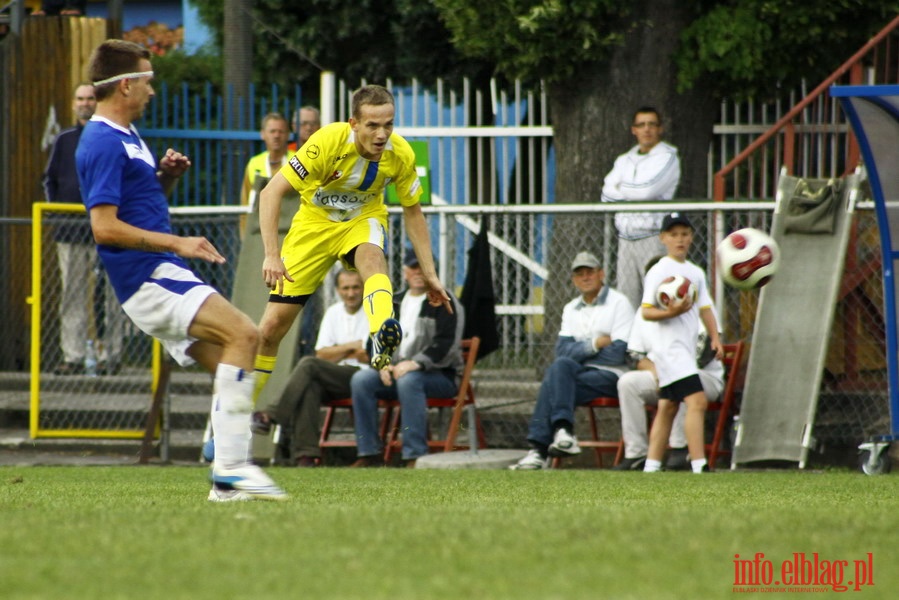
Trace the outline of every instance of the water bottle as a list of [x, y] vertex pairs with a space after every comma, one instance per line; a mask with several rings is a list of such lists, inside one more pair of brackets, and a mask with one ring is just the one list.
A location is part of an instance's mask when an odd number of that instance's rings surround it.
[[97, 356], [93, 340], [89, 338], [86, 342], [84, 365], [84, 371], [86, 376], [91, 377], [98, 377], [97, 368]]

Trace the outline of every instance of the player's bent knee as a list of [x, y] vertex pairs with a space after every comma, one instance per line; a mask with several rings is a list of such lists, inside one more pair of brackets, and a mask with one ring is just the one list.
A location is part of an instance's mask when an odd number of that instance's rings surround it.
[[242, 323], [235, 333], [235, 342], [240, 345], [250, 347], [254, 352], [257, 346], [258, 346], [260, 337], [258, 329], [250, 322]]

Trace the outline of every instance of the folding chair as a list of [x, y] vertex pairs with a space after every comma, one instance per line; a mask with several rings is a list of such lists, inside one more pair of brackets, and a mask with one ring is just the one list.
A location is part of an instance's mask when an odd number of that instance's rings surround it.
[[[733, 403], [736, 392], [742, 387], [744, 342], [740, 341], [732, 344], [723, 344], [724, 356], [722, 361], [727, 372], [726, 385], [719, 400], [715, 402], [708, 402], [706, 413], [718, 413], [711, 443], [705, 445], [705, 451], [710, 469], [714, 469], [718, 457], [732, 454], [730, 450], [721, 446], [727, 431], [728, 423], [733, 414]], [[579, 440], [579, 446], [586, 448], [593, 448], [596, 454], [597, 466], [603, 467], [602, 454], [615, 453], [613, 465], [617, 465], [623, 457], [623, 438], [616, 441], [599, 439], [595, 408], [620, 408], [619, 399], [610, 397], [599, 397], [579, 407], [588, 409], [592, 438], [587, 440]], [[650, 416], [650, 423], [655, 414], [655, 406], [647, 406], [646, 409]], [[553, 457], [552, 468], [558, 468], [561, 463], [561, 458]]]
[[[475, 409], [475, 397], [471, 378], [480, 342], [478, 336], [460, 341], [465, 362], [457, 396], [452, 398], [427, 398], [427, 408], [453, 408], [453, 413], [447, 431], [446, 437], [442, 439], [429, 439], [428, 445], [430, 451], [447, 451], [457, 449], [465, 449], [469, 447], [456, 445], [455, 441], [461, 422], [462, 410], [467, 409], [474, 412], [479, 447], [486, 447], [486, 440], [479, 417]], [[379, 400], [379, 407], [384, 410], [381, 420], [379, 433], [384, 442], [384, 458], [387, 463], [395, 451], [401, 447], [401, 442], [398, 438], [401, 417], [400, 404], [398, 400]], [[322, 402], [325, 412], [319, 443], [320, 449], [343, 447], [356, 447], [355, 437], [348, 439], [331, 439], [336, 415], [339, 410], [347, 410], [352, 424], [353, 407], [351, 397]]]
[[[351, 397], [338, 399], [322, 401], [322, 406], [325, 410], [325, 414], [320, 435], [319, 446], [322, 450], [320, 462], [324, 465], [325, 459], [325, 448], [357, 448], [355, 437], [353, 415], [353, 406]], [[349, 418], [349, 425], [353, 435], [347, 437], [332, 439], [336, 417], [339, 410], [345, 410]], [[387, 400], [379, 400], [379, 408], [384, 409], [379, 426], [379, 436], [382, 440], [386, 438], [388, 425], [391, 415]]]
[[[579, 446], [583, 448], [592, 448], [595, 454], [597, 467], [603, 468], [603, 454], [615, 454], [613, 465], [617, 465], [623, 457], [624, 448], [623, 440], [620, 436], [615, 440], [600, 440], [596, 409], [620, 409], [619, 398], [609, 397], [598, 397], [585, 404], [579, 405], [575, 408], [582, 408], [587, 409], [591, 433], [591, 439], [578, 440]], [[552, 457], [551, 468], [559, 468], [561, 461], [561, 457]]]
[[[473, 412], [476, 432], [469, 432], [469, 439], [476, 435], [478, 447], [486, 447], [486, 440], [479, 416], [476, 410], [474, 390], [471, 380], [481, 338], [475, 336], [461, 341], [461, 345], [464, 362], [464, 367], [457, 395], [450, 398], [434, 398], [430, 397], [426, 399], [428, 409], [444, 409], [451, 408], [453, 412], [444, 438], [432, 438], [430, 430], [428, 434], [428, 447], [430, 452], [437, 452], [468, 449], [469, 446], [456, 444], [456, 439], [461, 423], [462, 412], [466, 409]], [[387, 400], [382, 402], [385, 409], [385, 418], [388, 424], [384, 441], [384, 461], [388, 464], [395, 451], [401, 449], [401, 441], [399, 437], [401, 418], [400, 404], [398, 400]]]
[[325, 410], [325, 413], [319, 439], [319, 446], [322, 451], [321, 456], [321, 462], [324, 463], [325, 453], [325, 449], [330, 448], [339, 448], [356, 447], [356, 441], [354, 435], [349, 438], [331, 439], [335, 420], [338, 410], [346, 410], [349, 416], [350, 425], [352, 426], [353, 422], [353, 407], [351, 398], [342, 398], [340, 399], [323, 401], [322, 405]]
[[[722, 360], [726, 373], [726, 381], [724, 389], [718, 401], [708, 401], [706, 409], [706, 414], [718, 412], [711, 443], [705, 443], [705, 453], [710, 471], [714, 470], [718, 457], [732, 454], [729, 448], [721, 448], [728, 429], [728, 424], [734, 412], [733, 408], [734, 398], [738, 390], [742, 388], [744, 375], [743, 360], [745, 343], [741, 340], [735, 343], [723, 345], [723, 356]], [[650, 415], [650, 426], [656, 410], [656, 406], [647, 406], [646, 408]]]
[[742, 340], [732, 344], [724, 344], [724, 357], [722, 361], [726, 370], [726, 385], [718, 402], [709, 402], [706, 409], [706, 413], [718, 412], [716, 423], [711, 444], [705, 444], [705, 451], [710, 469], [714, 470], [718, 456], [731, 456], [731, 449], [722, 447], [730, 419], [734, 412], [734, 398], [737, 391], [742, 388], [744, 375], [743, 363], [744, 343]]

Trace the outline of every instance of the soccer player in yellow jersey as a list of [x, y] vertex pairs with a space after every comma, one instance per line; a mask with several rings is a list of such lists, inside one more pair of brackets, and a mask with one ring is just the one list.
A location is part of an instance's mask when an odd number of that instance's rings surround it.
[[[393, 290], [388, 274], [385, 254], [387, 210], [383, 200], [386, 184], [394, 183], [402, 208], [406, 229], [429, 289], [429, 301], [434, 305], [445, 304], [451, 312], [450, 299], [438, 277], [432, 256], [427, 225], [419, 203], [422, 190], [415, 170], [413, 150], [404, 139], [393, 132], [395, 108], [393, 94], [382, 86], [368, 85], [356, 90], [352, 99], [352, 116], [347, 123], [330, 124], [316, 131], [260, 193], [260, 227], [265, 256], [261, 273], [272, 294], [259, 325], [261, 336], [257, 358], [257, 396], [274, 367], [279, 344], [311, 294], [317, 289], [336, 260], [359, 272], [364, 281], [363, 304], [372, 338], [371, 365], [377, 369], [385, 369], [403, 336], [392, 309]], [[283, 196], [298, 192], [301, 197], [300, 207], [281, 246], [278, 237], [278, 220]]]

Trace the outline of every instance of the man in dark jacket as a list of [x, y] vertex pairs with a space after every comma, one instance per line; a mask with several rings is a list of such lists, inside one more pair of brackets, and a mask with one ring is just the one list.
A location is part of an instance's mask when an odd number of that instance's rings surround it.
[[394, 298], [394, 309], [404, 332], [403, 340], [389, 366], [384, 370], [364, 369], [353, 374], [351, 384], [358, 454], [358, 460], [350, 466], [357, 467], [375, 466], [381, 464], [382, 441], [379, 436], [378, 419], [378, 398], [398, 399], [401, 405], [403, 429], [402, 436], [402, 457], [408, 467], [414, 466], [416, 459], [428, 453], [426, 397], [454, 397], [458, 389], [457, 375], [461, 373], [463, 363], [460, 344], [464, 325], [464, 313], [460, 304], [450, 292], [452, 313], [442, 304], [435, 306], [428, 302], [428, 287], [414, 252], [408, 251], [405, 257], [403, 271], [408, 288]]
[[[63, 362], [57, 366], [56, 373], [61, 375], [76, 374], [83, 371], [86, 343], [90, 335], [91, 306], [102, 309], [106, 319], [97, 319], [97, 333], [100, 338], [98, 373], [113, 372], [118, 369], [125, 319], [103, 274], [103, 286], [97, 286], [105, 295], [103, 303], [91, 302], [91, 290], [92, 272], [98, 264], [88, 218], [80, 216], [55, 217], [54, 237], [56, 241], [62, 288], [59, 300], [60, 338]], [[59, 133], [55, 140], [42, 180], [46, 202], [83, 204], [75, 164], [75, 154], [84, 126], [93, 115], [97, 105], [93, 85], [81, 82], [74, 90], [72, 106], [77, 125]]]

